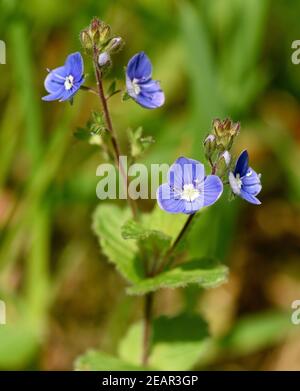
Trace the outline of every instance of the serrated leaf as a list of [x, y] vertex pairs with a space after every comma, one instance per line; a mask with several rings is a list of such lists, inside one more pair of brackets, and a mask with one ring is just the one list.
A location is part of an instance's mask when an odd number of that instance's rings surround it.
[[170, 243], [171, 239], [171, 237], [158, 230], [151, 230], [144, 227], [140, 224], [133, 220], [128, 220], [122, 227], [122, 235], [124, 239], [146, 240], [152, 237], [155, 237], [162, 241], [164, 241], [168, 243]]
[[163, 272], [154, 277], [143, 279], [127, 289], [127, 293], [130, 294], [140, 295], [163, 288], [173, 288], [184, 287], [190, 284], [196, 284], [204, 288], [210, 288], [215, 287], [227, 281], [228, 269], [225, 265], [218, 264], [214, 260], [207, 258], [187, 262], [178, 266], [173, 269]]
[[139, 282], [143, 275], [142, 262], [138, 257], [138, 249], [137, 244], [133, 241], [129, 241], [124, 239], [121, 234], [121, 228], [131, 215], [129, 209], [121, 209], [115, 205], [107, 204], [100, 204], [96, 210], [93, 217], [93, 227], [94, 231], [98, 237], [100, 245], [104, 254], [108, 257], [109, 261], [113, 263], [124, 278], [133, 283]]
[[171, 241], [171, 237], [158, 230], [150, 230], [146, 228], [141, 224], [133, 220], [128, 220], [122, 227], [122, 235], [124, 239], [129, 239], [136, 240], [138, 244], [142, 251], [145, 260], [150, 260], [152, 259], [155, 263], [159, 257], [162, 257], [170, 246]]
[[[192, 369], [199, 359], [206, 351], [206, 347], [209, 340], [209, 336], [207, 323], [199, 316], [195, 314], [182, 314], [172, 318], [164, 317], [156, 318], [153, 322], [151, 349], [149, 359], [149, 365], [160, 370], [187, 370]], [[136, 365], [141, 362], [143, 334], [143, 326], [142, 322], [138, 322], [131, 327], [119, 346], [119, 356], [127, 362]]]
[[140, 366], [127, 363], [120, 359], [109, 354], [99, 351], [91, 350], [76, 359], [74, 366], [75, 370], [82, 371], [129, 371], [142, 370], [146, 369]]

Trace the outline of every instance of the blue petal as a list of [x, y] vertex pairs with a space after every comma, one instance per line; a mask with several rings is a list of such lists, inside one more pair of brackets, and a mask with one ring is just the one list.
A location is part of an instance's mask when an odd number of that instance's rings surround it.
[[50, 93], [50, 94], [43, 97], [42, 98], [43, 101], [49, 101], [60, 100], [62, 97], [65, 91], [65, 90], [64, 86], [61, 86], [60, 90], [57, 91], [53, 93]]
[[157, 198], [158, 204], [161, 209], [166, 211], [170, 213], [183, 213], [183, 212], [185, 208], [184, 201], [179, 198], [176, 192], [167, 184], [162, 184], [157, 190]]
[[152, 66], [150, 61], [146, 54], [144, 52], [140, 52], [132, 57], [128, 63], [127, 67], [126, 72], [128, 76], [131, 80], [136, 79], [141, 80], [139, 79], [146, 80], [150, 78], [151, 78], [152, 70]]
[[70, 90], [64, 90], [64, 91], [60, 99], [58, 100], [61, 102], [68, 100], [69, 100], [76, 94], [80, 87], [80, 85], [83, 83], [78, 83], [74, 85], [73, 86]]
[[223, 184], [219, 177], [215, 175], [208, 175], [205, 179], [203, 187], [203, 193], [204, 197], [203, 202], [203, 206], [209, 206], [216, 202], [220, 197], [223, 191]]
[[193, 201], [184, 201], [184, 208], [182, 212], [182, 213], [189, 214], [193, 214], [195, 213], [202, 208], [203, 208], [203, 197], [200, 197]]
[[261, 204], [261, 202], [253, 195], [249, 193], [248, 193], [242, 189], [241, 188], [240, 194], [239, 194], [241, 198], [242, 198], [250, 203], [257, 205]]
[[247, 150], [244, 150], [240, 155], [237, 161], [236, 166], [234, 172], [234, 176], [237, 176], [238, 173], [240, 177], [243, 177], [245, 175], [246, 175], [249, 165], [249, 159]]
[[246, 174], [242, 179], [242, 189], [246, 192], [251, 194], [255, 196], [261, 191], [262, 187], [260, 179], [260, 176], [251, 168], [249, 168]]
[[77, 53], [70, 54], [67, 58], [65, 64], [66, 69], [68, 75], [71, 74], [77, 82], [82, 79], [84, 69], [83, 60], [82, 56], [81, 56], [80, 52], [75, 52]]
[[49, 93], [53, 93], [59, 90], [64, 84], [65, 79], [67, 75], [65, 66], [62, 66], [50, 71], [45, 80], [44, 84], [45, 88]]
[[132, 98], [143, 107], [149, 109], [153, 109], [161, 107], [164, 103], [165, 101], [165, 97], [163, 92], [161, 91], [157, 91], [159, 92], [151, 93], [147, 93], [141, 92], [140, 94]]
[[196, 160], [190, 159], [183, 157], [179, 157], [175, 162], [170, 168], [168, 175], [168, 180], [170, 185], [178, 189], [182, 190], [184, 185], [191, 184], [200, 184], [204, 179], [204, 165]]

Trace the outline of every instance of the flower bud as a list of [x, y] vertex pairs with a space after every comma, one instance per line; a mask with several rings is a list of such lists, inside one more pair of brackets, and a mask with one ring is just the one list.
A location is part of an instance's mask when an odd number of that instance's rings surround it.
[[216, 138], [213, 134], [209, 134], [204, 141], [204, 145], [205, 155], [207, 159], [211, 159], [216, 149]]
[[106, 52], [104, 52], [100, 54], [98, 58], [98, 63], [100, 67], [106, 67], [110, 65], [111, 64], [111, 60], [110, 55]]
[[110, 26], [101, 21], [99, 18], [93, 18], [90, 25], [86, 29], [81, 32], [80, 37], [83, 46], [87, 51], [91, 51], [94, 47], [98, 50], [101, 50], [107, 43], [110, 38], [111, 34], [111, 30]]
[[228, 151], [224, 151], [221, 156], [220, 159], [221, 160], [223, 160], [227, 167], [228, 167], [231, 161], [231, 156], [229, 152]]
[[218, 161], [217, 164], [217, 172], [220, 177], [221, 177], [227, 173], [228, 172], [231, 160], [231, 156], [229, 152], [226, 149], [220, 156]]
[[122, 49], [124, 42], [122, 38], [120, 37], [115, 37], [111, 39], [106, 47], [106, 50], [110, 53], [115, 53]]
[[101, 44], [103, 44], [107, 42], [107, 41], [110, 37], [111, 33], [111, 29], [109, 25], [103, 23], [100, 30], [100, 40]]
[[218, 149], [225, 151], [231, 148], [235, 137], [239, 134], [240, 127], [240, 123], [235, 123], [229, 119], [228, 118], [222, 121], [216, 118], [213, 122], [213, 130], [216, 137], [216, 142]]
[[91, 50], [93, 47], [93, 41], [88, 31], [89, 30], [82, 30], [80, 34], [80, 40], [84, 49], [89, 50]]

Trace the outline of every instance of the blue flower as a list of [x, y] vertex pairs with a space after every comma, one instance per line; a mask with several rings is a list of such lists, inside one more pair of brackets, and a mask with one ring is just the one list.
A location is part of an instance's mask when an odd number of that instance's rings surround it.
[[50, 71], [45, 80], [44, 84], [46, 90], [50, 93], [42, 98], [44, 101], [48, 101], [59, 100], [60, 102], [72, 99], [75, 93], [77, 92], [84, 81], [83, 70], [83, 60], [81, 55], [78, 51], [68, 56], [64, 65], [55, 69]]
[[257, 174], [249, 165], [249, 160], [248, 153], [245, 149], [240, 155], [238, 159], [233, 174], [231, 171], [229, 174], [229, 182], [233, 193], [239, 196], [249, 202], [253, 204], [262, 204], [256, 197], [262, 189], [260, 178], [260, 174]]
[[223, 184], [219, 177], [215, 175], [211, 175], [205, 176], [204, 165], [195, 160], [183, 157], [179, 157], [176, 161], [170, 168], [168, 175], [168, 182], [160, 186], [157, 191], [157, 200], [160, 208], [170, 213], [179, 213], [192, 214], [204, 207], [211, 205], [217, 201], [221, 195], [223, 190]]
[[128, 95], [144, 108], [153, 109], [160, 107], [164, 104], [165, 98], [164, 93], [161, 89], [159, 81], [152, 80], [152, 67], [151, 63], [149, 59], [144, 52], [140, 52], [132, 57], [129, 62], [126, 69], [126, 83], [127, 91]]

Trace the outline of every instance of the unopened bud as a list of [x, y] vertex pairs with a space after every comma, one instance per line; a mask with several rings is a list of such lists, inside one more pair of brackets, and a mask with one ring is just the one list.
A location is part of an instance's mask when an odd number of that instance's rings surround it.
[[86, 29], [82, 31], [80, 36], [83, 47], [88, 51], [89, 51], [95, 47], [97, 50], [101, 50], [107, 43], [110, 38], [111, 34], [111, 30], [110, 26], [101, 21], [99, 18], [93, 18], [90, 25]]
[[226, 119], [222, 121], [216, 118], [213, 122], [213, 130], [216, 137], [216, 141], [217, 145], [220, 150], [226, 150], [231, 148], [235, 137], [239, 134], [240, 127], [240, 123], [235, 123], [229, 119]]
[[93, 41], [88, 31], [89, 30], [82, 30], [80, 34], [80, 40], [84, 49], [89, 50], [91, 50], [93, 47]]
[[229, 152], [226, 149], [221, 155], [217, 163], [217, 172], [220, 177], [221, 177], [227, 173], [228, 172], [231, 160], [231, 156]]
[[98, 63], [100, 67], [106, 67], [110, 65], [111, 63], [111, 58], [109, 54], [106, 52], [104, 52], [100, 54], [98, 58]]
[[106, 42], [110, 37], [111, 33], [111, 29], [109, 25], [103, 23], [100, 29], [100, 40], [101, 44], [107, 43]]
[[204, 143], [205, 155], [207, 159], [211, 159], [216, 149], [216, 138], [213, 134], [209, 134], [204, 141]]
[[106, 47], [106, 50], [111, 53], [115, 53], [117, 52], [123, 47], [124, 43], [123, 39], [120, 37], [115, 37], [111, 39]]
[[229, 152], [228, 151], [224, 151], [221, 156], [220, 159], [224, 160], [224, 161], [226, 165], [226, 166], [230, 166], [229, 165], [231, 161], [231, 156]]

